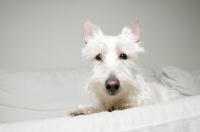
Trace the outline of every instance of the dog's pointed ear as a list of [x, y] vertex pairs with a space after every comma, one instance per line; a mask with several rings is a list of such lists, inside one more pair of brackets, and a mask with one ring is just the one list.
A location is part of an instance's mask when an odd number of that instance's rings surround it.
[[88, 42], [91, 38], [95, 37], [95, 35], [99, 35], [103, 34], [100, 29], [100, 28], [95, 25], [89, 21], [87, 21], [89, 20], [85, 21], [84, 26], [84, 36], [86, 46]]
[[129, 27], [125, 27], [122, 31], [121, 35], [127, 36], [128, 37], [132, 40], [133, 40], [134, 43], [137, 43], [139, 41], [140, 33], [140, 27], [139, 23], [137, 19], [134, 19], [131, 23]]
[[135, 38], [135, 42], [138, 42], [139, 41], [140, 33], [140, 25], [137, 19], [134, 19], [131, 23], [129, 27], [130, 28], [132, 33], [133, 33]]

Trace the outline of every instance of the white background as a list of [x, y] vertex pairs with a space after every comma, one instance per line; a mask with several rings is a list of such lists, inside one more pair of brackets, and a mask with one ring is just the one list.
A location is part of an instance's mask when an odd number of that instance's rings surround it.
[[78, 67], [86, 66], [86, 63], [82, 61], [81, 54], [81, 50], [84, 46], [83, 33], [83, 22], [88, 19], [97, 25], [101, 27], [102, 31], [107, 35], [118, 35], [124, 26], [128, 26], [132, 19], [136, 18], [140, 21], [141, 27], [141, 40], [146, 50], [146, 53], [141, 55], [139, 62], [151, 66], [160, 72], [162, 67], [167, 66], [176, 66], [194, 68], [200, 68], [200, 0], [146, 0], [96, 1], [79, 1], [75, 0], [63, 1], [43, 1], [37, 0], [33, 1], [5, 0], [0, 0], [0, 68], [47, 68], [70, 67]]

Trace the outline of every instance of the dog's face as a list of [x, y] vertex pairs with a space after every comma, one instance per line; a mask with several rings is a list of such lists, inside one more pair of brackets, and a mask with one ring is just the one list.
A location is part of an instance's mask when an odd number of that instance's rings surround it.
[[105, 101], [109, 101], [136, 95], [139, 91], [139, 87], [135, 79], [134, 70], [136, 66], [135, 62], [137, 58], [139, 52], [143, 52], [145, 50], [138, 44], [139, 38], [139, 32], [140, 34], [139, 24], [137, 20], [133, 20], [129, 27], [125, 27], [122, 31], [120, 35], [116, 36], [107, 36], [102, 33], [101, 29], [93, 24], [89, 21], [84, 22], [84, 28], [85, 46], [82, 51], [83, 56], [90, 64], [92, 68], [92, 74], [88, 81], [86, 88], [88, 92], [94, 93], [100, 100]]

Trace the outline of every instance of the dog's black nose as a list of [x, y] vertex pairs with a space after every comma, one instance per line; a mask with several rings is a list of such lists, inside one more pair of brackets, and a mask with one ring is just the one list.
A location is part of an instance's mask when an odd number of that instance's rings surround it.
[[110, 78], [106, 80], [105, 85], [106, 89], [113, 94], [119, 89], [120, 85], [120, 83], [118, 79], [114, 78]]

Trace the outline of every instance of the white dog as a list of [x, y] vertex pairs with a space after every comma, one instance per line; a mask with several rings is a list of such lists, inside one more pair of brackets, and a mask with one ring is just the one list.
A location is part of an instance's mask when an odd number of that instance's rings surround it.
[[88, 80], [86, 87], [87, 92], [91, 93], [94, 97], [92, 106], [86, 106], [80, 107], [68, 113], [73, 116], [80, 115], [85, 115], [103, 111], [121, 110], [137, 106], [153, 104], [158, 102], [163, 101], [174, 99], [179, 97], [179, 93], [172, 89], [164, 87], [160, 84], [155, 83], [149, 84], [144, 82], [143, 77], [139, 75], [136, 75], [137, 66], [136, 61], [138, 57], [138, 53], [144, 52], [143, 47], [139, 44], [140, 28], [138, 20], [133, 20], [129, 27], [125, 27], [122, 31], [120, 35], [116, 36], [107, 36], [103, 34], [100, 28], [88, 21], [84, 22], [84, 28], [85, 46], [82, 51], [83, 57], [88, 60], [90, 65], [92, 69], [91, 76]]

